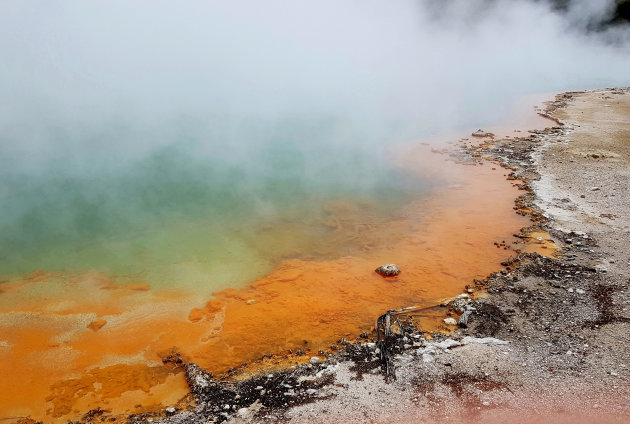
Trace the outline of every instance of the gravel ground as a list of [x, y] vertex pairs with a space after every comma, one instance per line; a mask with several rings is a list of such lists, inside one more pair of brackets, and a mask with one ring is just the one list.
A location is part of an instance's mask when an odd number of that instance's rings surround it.
[[[313, 364], [231, 385], [218, 385], [194, 365], [188, 365], [188, 375], [198, 407], [188, 412], [175, 412], [162, 420], [169, 423], [208, 422], [415, 422], [422, 423], [445, 422], [523, 423], [554, 422], [630, 423], [630, 147], [630, 90], [624, 88], [560, 94], [544, 111], [557, 125], [519, 139], [486, 140], [477, 147], [458, 152], [471, 160], [494, 160], [513, 171], [510, 178], [524, 181], [524, 193], [516, 202], [517, 212], [532, 215], [533, 227], [521, 230], [524, 237], [533, 230], [545, 232], [545, 242], [558, 247], [557, 259], [524, 252], [504, 263], [505, 268], [476, 285], [484, 287], [488, 295], [468, 302], [466, 298], [444, 307], [470, 311], [467, 326], [447, 335], [428, 336], [403, 326], [393, 348], [396, 379], [387, 382], [382, 373], [378, 345], [366, 339], [346, 346], [346, 351], [323, 362], [313, 359]], [[147, 421], [149, 417], [132, 417], [131, 421]]]

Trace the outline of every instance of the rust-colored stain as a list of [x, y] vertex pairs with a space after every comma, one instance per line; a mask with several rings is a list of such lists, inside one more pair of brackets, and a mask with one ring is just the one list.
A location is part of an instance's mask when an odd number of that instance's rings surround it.
[[[115, 278], [92, 271], [74, 276], [40, 272], [4, 284], [0, 302], [0, 417], [28, 417], [39, 420], [65, 422], [99, 406], [115, 414], [137, 413], [137, 406], [159, 408], [173, 405], [188, 392], [183, 374], [161, 363], [164, 353], [173, 350], [217, 374], [247, 362], [257, 361], [265, 354], [282, 355], [304, 349], [306, 358], [332, 346], [340, 337], [353, 337], [372, 327], [377, 317], [390, 308], [437, 305], [441, 299], [457, 295], [469, 283], [501, 268], [500, 264], [511, 252], [496, 247], [517, 241], [511, 235], [530, 222], [513, 211], [517, 189], [489, 166], [461, 166], [419, 145], [416, 152], [406, 152], [401, 162], [406, 169], [449, 181], [449, 185], [411, 203], [390, 222], [370, 223], [357, 206], [339, 201], [330, 205], [330, 223], [337, 229], [324, 259], [286, 259], [270, 273], [242, 289], [228, 289], [206, 295], [207, 303], [198, 303], [198, 295], [182, 291], [152, 289], [144, 282], [116, 286]], [[373, 271], [384, 263], [396, 263], [402, 271], [396, 278], [384, 278]], [[433, 330], [441, 320], [434, 317], [420, 324]], [[346, 247], [334, 255], [336, 241]]]

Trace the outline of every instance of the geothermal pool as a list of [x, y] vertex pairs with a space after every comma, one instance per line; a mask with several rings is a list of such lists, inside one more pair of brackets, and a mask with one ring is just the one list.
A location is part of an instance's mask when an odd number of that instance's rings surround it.
[[[116, 414], [136, 413], [177, 404], [188, 392], [183, 372], [161, 362], [173, 351], [219, 375], [239, 366], [246, 375], [298, 363], [336, 345], [340, 338], [352, 338], [372, 328], [377, 317], [388, 309], [410, 306], [430, 307], [460, 293], [470, 283], [500, 268], [500, 262], [513, 253], [497, 245], [517, 243], [512, 235], [529, 222], [513, 210], [518, 184], [504, 178], [508, 171], [491, 163], [459, 164], [441, 150], [453, 145], [418, 142], [398, 145], [381, 162], [358, 164], [380, 177], [380, 185], [352, 185], [357, 172], [341, 168], [352, 181], [324, 187], [308, 179], [293, 152], [286, 158], [276, 151], [261, 180], [242, 185], [230, 178], [215, 178], [221, 172], [212, 166], [183, 160], [174, 153], [160, 161], [136, 165], [125, 177], [68, 179], [48, 174], [21, 185], [20, 205], [4, 221], [3, 257], [0, 302], [0, 374], [4, 383], [0, 386], [0, 409], [5, 417], [29, 416], [36, 419], [64, 422], [99, 406]], [[551, 125], [528, 108], [519, 110], [522, 128], [539, 128]], [[441, 312], [429, 308], [419, 322], [424, 329], [444, 329]], [[376, 266], [395, 261], [403, 271], [397, 278], [385, 279], [373, 272]], [[298, 349], [307, 352], [303, 357], [293, 355]]]
[[[601, 32], [591, 30], [603, 18], [598, 7], [573, 14], [553, 9], [546, 1], [421, 1], [379, 2], [191, 1], [173, 6], [166, 2], [28, 2], [8, 0], [0, 2], [0, 325], [0, 421], [38, 420], [66, 423], [99, 406], [121, 416], [176, 405], [188, 392], [182, 372], [161, 361], [175, 351], [220, 376], [239, 366], [245, 374], [291, 365], [369, 329], [385, 310], [407, 306], [432, 307], [497, 269], [511, 251], [512, 235], [529, 222], [513, 210], [519, 182], [506, 180], [507, 171], [490, 163], [456, 164], [445, 151], [479, 127], [514, 138], [529, 129], [550, 126], [531, 110], [540, 100], [528, 100], [510, 117], [517, 99], [530, 94], [626, 84], [629, 60], [626, 29], [619, 25]], [[394, 262], [403, 270], [396, 279], [384, 279], [373, 272], [377, 266]], [[440, 328], [443, 317], [429, 308], [419, 322], [424, 329]], [[504, 128], [487, 128], [498, 121]]]

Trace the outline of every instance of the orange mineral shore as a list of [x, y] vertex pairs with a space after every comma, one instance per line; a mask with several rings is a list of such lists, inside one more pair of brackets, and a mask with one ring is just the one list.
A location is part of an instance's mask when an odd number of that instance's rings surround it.
[[[388, 309], [410, 306], [431, 306], [460, 293], [466, 284], [500, 269], [500, 262], [513, 253], [505, 247], [518, 241], [511, 235], [528, 225], [529, 219], [514, 213], [514, 199], [520, 194], [517, 181], [506, 181], [507, 170], [489, 163], [481, 166], [456, 164], [446, 155], [430, 152], [428, 147], [420, 145], [403, 153], [402, 166], [436, 176], [448, 182], [428, 196], [416, 199], [389, 220], [376, 222], [364, 214], [361, 206], [340, 200], [329, 204], [330, 215], [336, 224], [335, 239], [357, 247], [348, 252], [342, 250], [321, 260], [288, 259], [281, 262], [273, 271], [244, 288], [207, 293], [207, 303], [199, 304], [197, 296], [180, 289], [152, 289], [145, 281], [117, 284], [116, 277], [93, 271], [76, 274], [39, 272], [0, 284], [0, 420], [26, 418], [51, 422], [66, 422], [100, 406], [114, 414], [138, 413], [175, 404], [189, 392], [182, 371], [162, 363], [162, 358], [174, 351], [216, 374], [258, 359], [265, 354], [280, 356], [303, 349], [311, 356], [328, 349], [342, 337], [351, 337], [370, 329], [378, 316]], [[403, 271], [395, 278], [383, 278], [373, 270], [384, 263], [396, 263]], [[442, 317], [427, 316], [424, 329], [435, 329]]]

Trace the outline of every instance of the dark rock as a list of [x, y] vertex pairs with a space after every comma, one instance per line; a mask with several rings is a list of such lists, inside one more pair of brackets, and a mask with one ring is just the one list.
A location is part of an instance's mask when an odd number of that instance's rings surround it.
[[399, 274], [400, 270], [396, 264], [386, 264], [377, 268], [377, 269], [374, 271], [383, 276], [395, 276]]
[[186, 367], [186, 377], [192, 393], [199, 395], [206, 392], [210, 389], [217, 385], [212, 379], [212, 375], [204, 370], [200, 367], [193, 363], [189, 363]]
[[471, 296], [467, 294], [460, 294], [449, 302], [447, 306], [449, 309], [459, 313], [465, 312], [467, 307], [471, 300]]
[[472, 313], [472, 311], [468, 310], [461, 315], [458, 321], [458, 326], [461, 328], [467, 328], [468, 326], [468, 320], [470, 316]]

